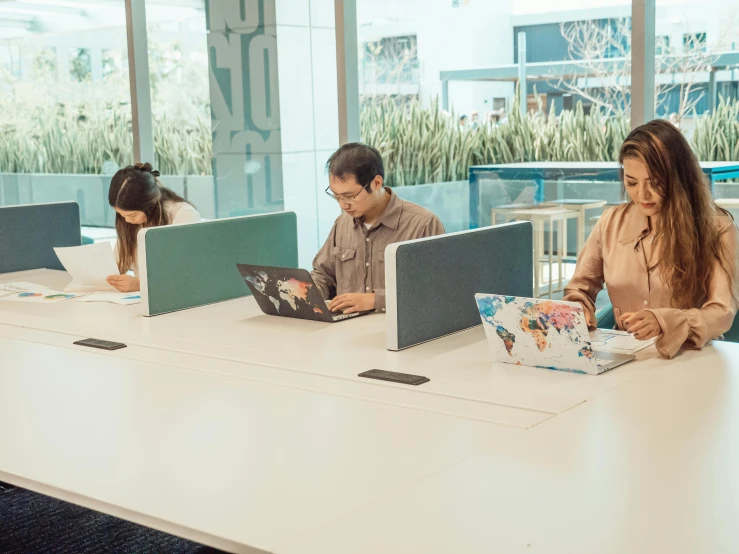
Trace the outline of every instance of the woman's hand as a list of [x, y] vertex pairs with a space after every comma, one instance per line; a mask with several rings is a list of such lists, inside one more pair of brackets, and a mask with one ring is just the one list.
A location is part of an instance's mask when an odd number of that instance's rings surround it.
[[135, 292], [140, 290], [140, 283], [139, 278], [128, 275], [113, 275], [106, 278], [107, 282], [116, 289], [121, 292]]
[[656, 316], [651, 312], [647, 310], [623, 314], [621, 317], [621, 326], [636, 338], [645, 341], [659, 336], [663, 333]]

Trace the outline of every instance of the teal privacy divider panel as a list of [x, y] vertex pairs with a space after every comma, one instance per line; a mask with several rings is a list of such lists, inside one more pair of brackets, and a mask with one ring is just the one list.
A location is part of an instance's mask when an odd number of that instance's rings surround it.
[[59, 270], [64, 269], [53, 249], [57, 247], [79, 246], [81, 242], [80, 211], [77, 202], [62, 202], [57, 203], [0, 207], [0, 273], [4, 273], [44, 268]]
[[388, 245], [385, 254], [387, 328], [387, 350], [400, 350], [482, 324], [474, 295], [484, 293], [529, 297], [533, 296], [533, 230], [530, 222], [517, 222]]
[[250, 293], [236, 267], [238, 263], [296, 268], [298, 264], [297, 219], [293, 212], [277, 213], [242, 217], [191, 224], [160, 227], [140, 230], [138, 238], [142, 300], [147, 317], [246, 296]]

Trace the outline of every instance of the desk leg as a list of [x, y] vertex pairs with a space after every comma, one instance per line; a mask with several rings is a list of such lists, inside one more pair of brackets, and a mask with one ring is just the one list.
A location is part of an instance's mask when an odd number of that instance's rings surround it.
[[540, 251], [539, 232], [535, 222], [531, 223], [535, 225], [533, 239], [533, 257], [534, 259], [533, 268], [534, 285], [533, 298], [539, 298], [540, 281], [539, 266], [539, 258], [541, 254]]
[[563, 291], [563, 270], [564, 266], [563, 263], [564, 259], [567, 255], [567, 229], [568, 219], [562, 219], [560, 223], [561, 229], [558, 262], [559, 279], [558, 280], [558, 290]]
[[544, 183], [544, 179], [543, 174], [542, 176], [538, 176], [533, 179], [536, 185], [535, 192], [535, 203], [538, 204], [544, 202], [545, 196]]
[[552, 299], [553, 291], [553, 246], [554, 248], [553, 236], [555, 228], [555, 221], [552, 219], [550, 219], [549, 229], [548, 244], [548, 255], [549, 277], [549, 293], [548, 295], [550, 300]]
[[[542, 259], [544, 256], [544, 251], [545, 245], [544, 238], [546, 227], [546, 223], [542, 220], [538, 222], [539, 228], [538, 235], [539, 233], [539, 254]], [[540, 272], [539, 276], [540, 286], [543, 286], [544, 282], [544, 263], [542, 262], [537, 265], [539, 273]]]

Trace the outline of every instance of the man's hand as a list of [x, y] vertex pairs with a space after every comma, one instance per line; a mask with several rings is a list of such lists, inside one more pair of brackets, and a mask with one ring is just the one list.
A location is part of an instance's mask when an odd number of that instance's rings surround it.
[[140, 290], [140, 283], [139, 278], [128, 275], [113, 275], [106, 278], [107, 282], [116, 289], [121, 292], [135, 292]]
[[375, 308], [375, 293], [349, 293], [335, 297], [330, 303], [329, 308], [332, 312], [340, 312], [347, 314], [368, 311], [373, 311]]
[[647, 310], [623, 314], [621, 317], [621, 326], [639, 340], [645, 341], [662, 335], [662, 330], [657, 319], [653, 313]]

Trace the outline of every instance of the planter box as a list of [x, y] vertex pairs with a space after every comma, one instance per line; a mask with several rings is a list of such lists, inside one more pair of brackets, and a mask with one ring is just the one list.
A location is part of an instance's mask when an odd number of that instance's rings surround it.
[[1, 173], [0, 178], [0, 200], [3, 205], [36, 204], [70, 201], [76, 201], [80, 208], [80, 216], [82, 225], [89, 226], [112, 226], [114, 212], [108, 205], [107, 196], [111, 176], [99, 175], [52, 174], [13, 174]]
[[[0, 173], [0, 205], [36, 204], [66, 201], [76, 201], [80, 207], [81, 222], [83, 226], [113, 227], [115, 212], [108, 204], [108, 193], [111, 175], [59, 174], [20, 174]], [[215, 190], [213, 176], [161, 176], [161, 180], [163, 184], [192, 202], [199, 210], [203, 218], [210, 219], [215, 218]]]

